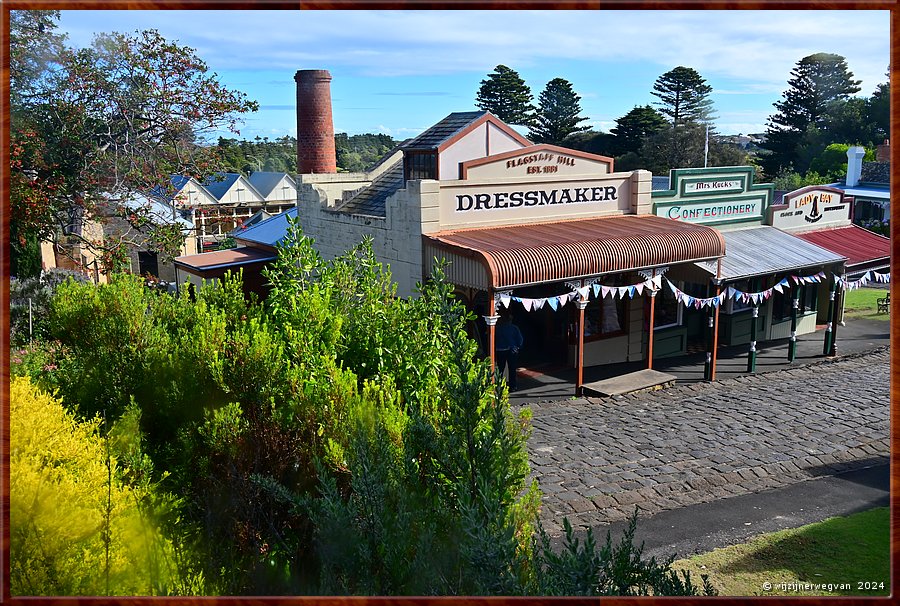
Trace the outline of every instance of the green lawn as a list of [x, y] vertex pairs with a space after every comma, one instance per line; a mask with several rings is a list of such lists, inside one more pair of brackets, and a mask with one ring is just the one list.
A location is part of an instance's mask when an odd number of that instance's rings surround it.
[[877, 508], [846, 517], [833, 518], [802, 527], [759, 536], [748, 543], [729, 547], [675, 562], [672, 568], [690, 570], [692, 578], [705, 573], [722, 596], [885, 596], [890, 594], [889, 508]]
[[887, 313], [877, 313], [877, 299], [886, 297], [889, 291], [885, 289], [865, 288], [859, 288], [845, 293], [845, 311], [844, 315], [846, 319], [864, 318], [869, 319], [889, 320], [891, 314]]

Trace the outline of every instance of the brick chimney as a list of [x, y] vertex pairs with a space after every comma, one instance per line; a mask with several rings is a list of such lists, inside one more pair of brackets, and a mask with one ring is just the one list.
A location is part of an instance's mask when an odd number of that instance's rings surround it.
[[298, 70], [295, 75], [297, 90], [297, 168], [299, 174], [324, 173], [336, 173], [336, 162], [330, 88], [331, 74], [326, 70]]
[[883, 144], [876, 147], [876, 161], [881, 162], [890, 162], [890, 146], [889, 139], [885, 139]]

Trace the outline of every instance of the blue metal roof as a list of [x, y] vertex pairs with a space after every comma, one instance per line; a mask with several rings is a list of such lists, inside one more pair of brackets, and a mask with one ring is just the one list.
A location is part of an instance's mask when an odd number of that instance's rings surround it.
[[217, 200], [221, 200], [222, 197], [241, 175], [236, 173], [218, 173], [213, 176], [204, 179], [203, 185], [209, 193], [213, 195]]
[[242, 243], [253, 243], [271, 247], [275, 247], [285, 237], [288, 225], [288, 217], [296, 218], [298, 209], [295, 207], [256, 224], [244, 230], [239, 234], [235, 234], [235, 239]]

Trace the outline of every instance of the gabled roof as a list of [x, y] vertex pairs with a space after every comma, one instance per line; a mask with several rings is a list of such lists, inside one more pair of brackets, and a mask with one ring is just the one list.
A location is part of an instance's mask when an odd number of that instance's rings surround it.
[[242, 175], [235, 173], [216, 173], [215, 175], [205, 178], [202, 185], [217, 199], [221, 199]]
[[148, 210], [150, 220], [157, 225], [178, 224], [182, 231], [188, 231], [193, 230], [194, 224], [183, 216], [172, 204], [164, 202], [155, 196], [148, 196], [137, 193], [133, 193], [124, 198], [114, 198], [104, 195], [108, 203], [120, 205], [131, 210]]
[[280, 241], [286, 236], [288, 225], [288, 217], [293, 218], [297, 218], [298, 209], [295, 207], [284, 212], [262, 221], [244, 230], [240, 233], [234, 233], [235, 239], [242, 244], [259, 245], [264, 247], [275, 248]]
[[405, 150], [429, 150], [440, 151], [464, 132], [484, 122], [490, 122], [523, 145], [528, 146], [532, 143], [487, 110], [468, 112], [456, 112], [452, 113], [416, 137], [402, 144], [401, 148]]
[[269, 196], [277, 184], [285, 177], [296, 187], [295, 181], [289, 174], [282, 172], [275, 172], [257, 171], [251, 173], [247, 179], [252, 186], [264, 197]]
[[274, 215], [262, 209], [253, 214], [248, 218], [244, 220], [233, 230], [228, 235], [234, 236], [243, 233], [249, 228], [266, 220], [272, 217]]
[[386, 204], [387, 198], [404, 187], [403, 163], [402, 158], [375, 179], [372, 183], [345, 202], [338, 206], [335, 210], [346, 213], [380, 217], [386, 217]]

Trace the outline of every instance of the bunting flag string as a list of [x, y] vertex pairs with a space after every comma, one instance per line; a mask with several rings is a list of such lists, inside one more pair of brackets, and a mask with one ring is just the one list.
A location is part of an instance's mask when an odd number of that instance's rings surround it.
[[[504, 293], [499, 296], [499, 303], [507, 309], [512, 302], [519, 302], [528, 312], [542, 309], [546, 304], [554, 311], [561, 309], [570, 301], [579, 298], [586, 301], [592, 294], [595, 299], [602, 299], [607, 297], [624, 299], [643, 295], [645, 290], [656, 291], [661, 289], [664, 276], [658, 275], [635, 284], [624, 286], [605, 286], [595, 280], [582, 287], [574, 288], [571, 292], [551, 297], [539, 298], [523, 298]], [[730, 286], [717, 296], [706, 298], [693, 297], [682, 291], [666, 277], [666, 282], [679, 303], [698, 309], [721, 306], [728, 298], [758, 305], [769, 299], [776, 292], [782, 294], [794, 287], [803, 284], [819, 283], [827, 276], [823, 270], [815, 274], [810, 276], [790, 275], [768, 289], [752, 293], [744, 292]], [[838, 277], [834, 277], [845, 289], [850, 290], [866, 284], [873, 279], [879, 282], [890, 282], [890, 273], [867, 272], [863, 277], [852, 283]]]
[[522, 304], [527, 312], [540, 310], [546, 303], [554, 312], [560, 309], [570, 301], [579, 298], [585, 300], [589, 299], [592, 293], [595, 300], [609, 296], [613, 298], [632, 298], [636, 295], [642, 295], [645, 291], [658, 290], [661, 286], [662, 275], [638, 283], [626, 286], [606, 286], [594, 281], [582, 287], [576, 288], [568, 293], [551, 297], [541, 298], [524, 298], [505, 293], [499, 296], [498, 301], [502, 307], [508, 308], [512, 302], [517, 302]]

